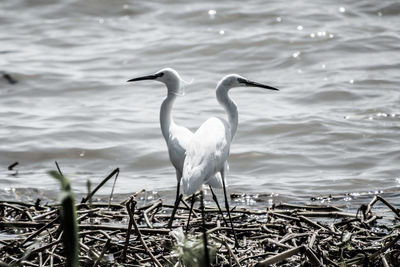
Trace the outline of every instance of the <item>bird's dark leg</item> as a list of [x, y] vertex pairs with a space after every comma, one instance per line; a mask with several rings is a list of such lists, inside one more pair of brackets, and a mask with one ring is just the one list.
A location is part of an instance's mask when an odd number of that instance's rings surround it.
[[172, 228], [172, 224], [177, 210], [180, 202], [180, 200], [182, 196], [179, 195], [180, 188], [180, 184], [181, 176], [179, 172], [178, 171], [176, 172], [177, 178], [177, 184], [176, 197], [174, 207], [168, 224], [168, 228]]
[[204, 248], [205, 252], [205, 258], [204, 258], [206, 262], [205, 266], [210, 266], [210, 259], [208, 247], [207, 234], [206, 227], [205, 218], [204, 195], [204, 194], [203, 187], [200, 192], [200, 202], [201, 208], [200, 206], [202, 218], [203, 237]]
[[226, 226], [229, 227], [229, 226], [225, 218], [220, 206], [216, 196], [211, 186], [211, 184], [209, 187], [213, 197], [214, 202], [216, 203], [217, 207], [221, 214], [223, 220]]
[[186, 233], [188, 232], [190, 219], [191, 217], [191, 215], [195, 201], [195, 192], [192, 196], [191, 204], [189, 212], [189, 215], [186, 228]]
[[232, 230], [234, 235], [235, 243], [235, 247], [240, 247], [233, 224], [231, 217], [229, 205], [227, 197], [225, 181], [224, 174], [224, 170], [225, 169], [221, 170], [221, 175], [223, 184], [223, 188], [225, 201], [225, 207], [227, 211], [228, 215], [231, 225]]

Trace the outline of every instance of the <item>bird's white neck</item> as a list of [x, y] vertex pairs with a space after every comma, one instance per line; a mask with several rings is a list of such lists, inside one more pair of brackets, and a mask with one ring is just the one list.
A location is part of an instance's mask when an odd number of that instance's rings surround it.
[[232, 87], [228, 87], [222, 83], [220, 83], [217, 87], [216, 93], [216, 97], [219, 103], [223, 106], [226, 111], [228, 115], [228, 119], [231, 129], [231, 137], [232, 139], [237, 130], [238, 122], [238, 112], [236, 103], [229, 97], [228, 92], [231, 88]]
[[173, 123], [174, 125], [174, 122], [172, 116], [172, 110], [173, 104], [176, 98], [176, 95], [172, 93], [168, 93], [167, 97], [166, 97], [161, 106], [160, 111], [160, 124], [162, 133], [166, 141], [168, 141], [170, 133], [170, 128]]

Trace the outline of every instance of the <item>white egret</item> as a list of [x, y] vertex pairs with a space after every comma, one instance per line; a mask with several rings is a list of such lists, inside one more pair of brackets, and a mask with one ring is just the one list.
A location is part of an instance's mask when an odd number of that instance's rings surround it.
[[[177, 187], [175, 205], [169, 224], [171, 228], [173, 218], [179, 203], [180, 184], [185, 156], [186, 149], [193, 135], [193, 133], [188, 129], [175, 123], [172, 116], [172, 108], [177, 96], [183, 95], [184, 93], [182, 83], [185, 82], [175, 70], [170, 68], [165, 68], [153, 74], [139, 77], [128, 80], [128, 82], [133, 82], [145, 80], [153, 80], [161, 82], [165, 84], [168, 91], [167, 96], [162, 103], [160, 110], [160, 124], [162, 133], [167, 145], [170, 160], [176, 171]], [[211, 191], [219, 209], [220, 209], [217, 199], [211, 188], [211, 187], [222, 188], [222, 182], [220, 173], [215, 173], [215, 175], [206, 183], [210, 185]]]
[[[208, 183], [209, 179], [215, 176], [216, 173], [220, 172], [223, 186], [225, 201], [225, 205], [232, 227], [233, 233], [235, 233], [230, 214], [229, 206], [226, 193], [225, 182], [225, 176], [227, 161], [229, 155], [232, 139], [237, 130], [238, 122], [238, 115], [237, 106], [233, 100], [229, 97], [228, 92], [231, 88], [238, 87], [258, 87], [273, 90], [278, 90], [276, 88], [249, 80], [236, 74], [230, 74], [221, 79], [216, 88], [216, 98], [226, 111], [228, 116], [228, 120], [216, 117], [212, 117], [202, 124], [192, 137], [190, 142], [186, 149], [186, 155], [183, 168], [183, 173], [182, 181], [184, 193], [187, 195], [194, 194], [204, 184]], [[235, 236], [236, 245], [238, 246], [236, 235]]]

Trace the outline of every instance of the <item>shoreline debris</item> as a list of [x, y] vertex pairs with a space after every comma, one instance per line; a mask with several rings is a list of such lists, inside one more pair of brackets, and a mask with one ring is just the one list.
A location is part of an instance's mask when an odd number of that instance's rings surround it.
[[[301, 206], [285, 203], [264, 209], [256, 209], [238, 208], [231, 211], [234, 225], [241, 247], [235, 248], [235, 242], [228, 236], [232, 229], [225, 225], [216, 207], [205, 207], [205, 224], [210, 245], [216, 249], [213, 260], [213, 266], [266, 266], [273, 264], [280, 266], [307, 264], [314, 266], [372, 265], [399, 266], [400, 260], [400, 225], [399, 210], [377, 194], [370, 202], [360, 207], [359, 211], [353, 214], [334, 206], [310, 205]], [[179, 205], [172, 229], [167, 226], [174, 205], [164, 204], [160, 198], [141, 206], [134, 200], [139, 191], [127, 200], [120, 203], [97, 202], [76, 204], [80, 251], [79, 260], [81, 266], [110, 265], [120, 263], [129, 266], [145, 265], [168, 266], [179, 266], [179, 255], [174, 254], [174, 244], [173, 231], [185, 226], [188, 215], [188, 207], [183, 204]], [[62, 232], [59, 213], [59, 204], [26, 203], [15, 201], [0, 201], [0, 226], [2, 237], [0, 241], [0, 264], [10, 265], [18, 263], [27, 266], [45, 266], [51, 262], [53, 266], [63, 266], [66, 261], [62, 240]], [[188, 238], [201, 238], [203, 234], [201, 216], [192, 218]], [[381, 215], [373, 209], [377, 202], [383, 203], [393, 215], [393, 220], [383, 222]], [[195, 212], [201, 214], [200, 207], [195, 207]]]

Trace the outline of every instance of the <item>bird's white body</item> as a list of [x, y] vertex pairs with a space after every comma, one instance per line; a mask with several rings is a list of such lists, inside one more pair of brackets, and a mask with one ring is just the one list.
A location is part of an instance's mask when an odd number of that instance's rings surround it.
[[212, 117], [202, 124], [193, 136], [187, 149], [186, 156], [183, 168], [183, 175], [182, 179], [185, 194], [189, 195], [194, 193], [205, 183], [210, 183], [210, 178], [219, 172], [221, 175], [221, 181], [224, 185], [225, 179], [225, 172], [231, 144], [233, 138], [237, 130], [238, 122], [238, 113], [237, 106], [233, 100], [229, 97], [228, 92], [231, 88], [245, 86], [260, 87], [273, 90], [277, 90], [276, 88], [250, 81], [236, 74], [231, 74], [226, 76], [217, 84], [216, 95], [218, 101], [227, 113], [228, 120]]
[[[213, 178], [215, 174], [225, 170], [226, 159], [229, 157], [229, 146], [231, 139], [230, 127], [227, 121], [223, 119], [215, 117], [212, 117], [202, 124], [200, 128], [196, 132], [187, 148], [186, 154], [186, 158], [183, 169], [183, 185], [184, 193], [188, 195], [195, 193], [199, 189], [202, 184], [209, 184], [213, 187], [215, 187]], [[217, 182], [222, 184], [222, 180]], [[212, 133], [210, 133], [210, 129], [212, 129]]]
[[234, 85], [228, 75], [221, 80], [217, 85], [216, 94], [218, 102], [223, 106], [227, 113], [228, 117], [228, 121], [224, 119], [216, 117], [212, 117], [202, 124], [192, 138], [187, 150], [183, 171], [183, 181], [184, 193], [188, 195], [195, 193], [199, 189], [202, 184], [210, 183], [210, 178], [219, 172], [222, 174], [221, 183], [225, 173], [232, 139], [236, 132], [238, 123], [238, 114], [237, 107], [234, 101], [229, 98], [228, 92]]
[[181, 173], [183, 169], [183, 164], [185, 157], [186, 148], [193, 135], [191, 131], [184, 127], [174, 124], [170, 126], [169, 136], [165, 139], [167, 144], [169, 156], [171, 162], [175, 168], [177, 170]]
[[[167, 144], [169, 156], [171, 162], [175, 168], [178, 181], [179, 183], [182, 176], [184, 161], [186, 157], [187, 149], [194, 135], [190, 130], [185, 127], [176, 124], [173, 119], [172, 114], [172, 109], [173, 103], [176, 97], [176, 94], [168, 94], [167, 98], [166, 98], [161, 106], [160, 113], [160, 124], [163, 135], [165, 140]], [[210, 177], [209, 181], [205, 183], [217, 188], [222, 188], [222, 184], [221, 175], [218, 173], [214, 173], [213, 177]]]

